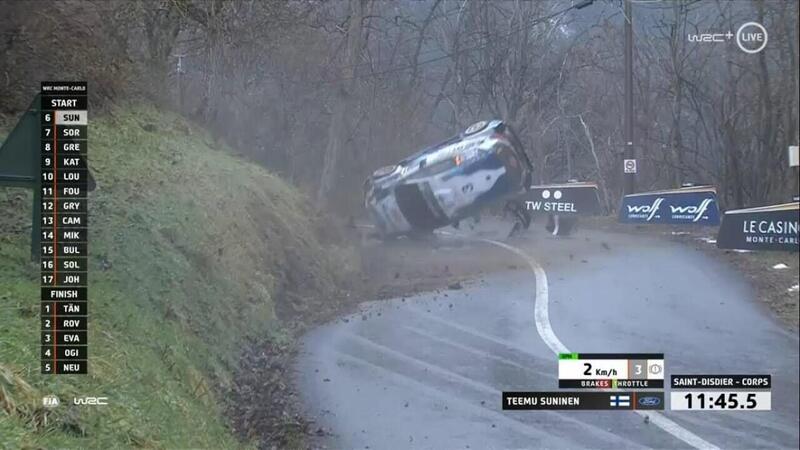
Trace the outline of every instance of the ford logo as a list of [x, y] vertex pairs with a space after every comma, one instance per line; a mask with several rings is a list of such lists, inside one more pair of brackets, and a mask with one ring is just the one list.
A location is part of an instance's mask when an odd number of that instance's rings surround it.
[[654, 397], [649, 396], [645, 397], [640, 397], [638, 400], [639, 405], [649, 407], [654, 407], [660, 405], [661, 401], [662, 400], [658, 397]]

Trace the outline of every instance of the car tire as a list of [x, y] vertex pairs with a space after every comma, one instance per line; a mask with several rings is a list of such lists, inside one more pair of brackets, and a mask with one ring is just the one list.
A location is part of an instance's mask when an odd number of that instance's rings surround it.
[[375, 179], [381, 178], [388, 175], [392, 173], [397, 169], [397, 165], [387, 165], [389, 166], [384, 166], [374, 171], [370, 178]]
[[464, 134], [466, 136], [472, 135], [479, 132], [483, 130], [487, 127], [489, 123], [486, 121], [481, 121], [474, 123], [465, 129]]

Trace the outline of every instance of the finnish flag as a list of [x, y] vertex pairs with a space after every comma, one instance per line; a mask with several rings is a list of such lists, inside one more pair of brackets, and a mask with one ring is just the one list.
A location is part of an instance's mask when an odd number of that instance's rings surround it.
[[625, 407], [630, 406], [630, 395], [610, 395], [610, 407]]

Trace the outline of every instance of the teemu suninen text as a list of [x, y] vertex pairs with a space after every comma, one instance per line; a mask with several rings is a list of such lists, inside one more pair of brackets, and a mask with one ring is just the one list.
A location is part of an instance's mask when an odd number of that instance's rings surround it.
[[41, 374], [86, 374], [88, 370], [87, 326], [88, 316], [87, 273], [88, 209], [87, 200], [88, 180], [87, 153], [88, 149], [87, 82], [42, 82], [41, 87], [41, 141], [40, 145], [41, 163], [41, 318]]
[[644, 409], [663, 410], [664, 405], [663, 399], [664, 395], [663, 391], [657, 392], [628, 392], [616, 391], [554, 391], [532, 392], [502, 392], [502, 410], [623, 410]]

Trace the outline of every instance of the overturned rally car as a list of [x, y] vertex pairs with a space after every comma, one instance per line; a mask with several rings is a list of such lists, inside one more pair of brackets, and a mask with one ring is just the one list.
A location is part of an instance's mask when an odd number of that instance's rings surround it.
[[499, 120], [477, 122], [459, 134], [437, 145], [425, 149], [401, 161], [396, 165], [384, 167], [374, 172], [365, 182], [365, 205], [380, 234], [385, 237], [426, 232], [449, 225], [455, 225], [462, 219], [475, 215], [485, 206], [515, 196], [524, 191], [531, 181], [532, 166], [519, 140], [509, 125]]

